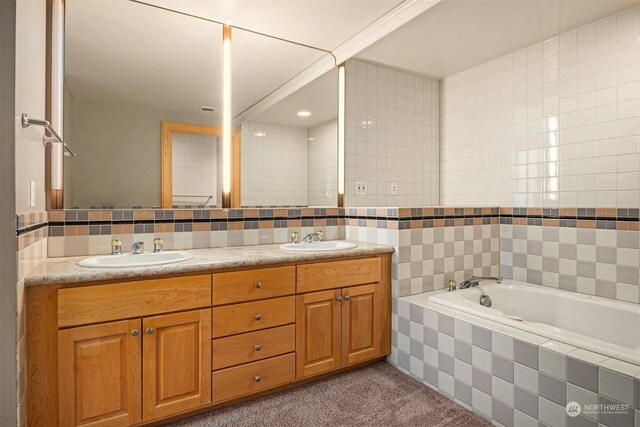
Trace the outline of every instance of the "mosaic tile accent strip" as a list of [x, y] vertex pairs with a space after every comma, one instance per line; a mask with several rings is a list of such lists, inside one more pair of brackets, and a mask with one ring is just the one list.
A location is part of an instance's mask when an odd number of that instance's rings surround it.
[[16, 238], [17, 252], [19, 252], [40, 241], [48, 236], [48, 230], [47, 211], [42, 212], [31, 212], [16, 215]]
[[640, 209], [630, 208], [508, 208], [500, 208], [500, 224], [532, 225], [558, 227], [600, 229], [611, 229], [636, 231], [640, 230]]
[[[394, 297], [392, 320], [392, 352], [388, 360], [402, 371], [496, 424], [508, 427], [534, 425], [544, 425], [552, 427], [579, 426], [638, 426], [640, 395], [640, 366], [624, 362], [517, 330], [491, 330], [462, 319], [435, 310]], [[618, 405], [619, 414], [593, 410], [592, 404]], [[581, 404], [581, 413], [573, 418], [567, 414], [566, 405], [570, 402]]]

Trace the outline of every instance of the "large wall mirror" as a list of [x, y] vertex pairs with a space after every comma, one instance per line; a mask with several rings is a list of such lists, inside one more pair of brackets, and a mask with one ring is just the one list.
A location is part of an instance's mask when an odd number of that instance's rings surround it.
[[267, 206], [337, 206], [338, 104], [338, 72], [336, 68], [315, 80], [265, 111], [241, 123], [242, 159], [242, 207]]
[[[93, 1], [65, 0], [64, 63], [64, 139], [77, 156], [64, 159], [64, 208], [213, 208], [222, 206], [223, 157], [222, 153], [223, 101], [223, 24], [128, 0]], [[329, 55], [326, 51], [232, 27], [231, 55], [232, 107], [231, 191], [233, 206], [335, 206], [337, 202], [337, 68], [280, 101], [265, 106], [260, 104], [305, 70]], [[306, 118], [297, 114], [302, 111], [311, 112]]]
[[[162, 122], [209, 128], [209, 132], [185, 132], [186, 127], [176, 127], [169, 136], [173, 138], [173, 171], [180, 174], [174, 181], [176, 196], [170, 204], [219, 206], [217, 149], [218, 137], [215, 132], [221, 125], [221, 97], [222, 25], [128, 1], [103, 1], [67, 0], [65, 4], [65, 44], [64, 131], [65, 141], [78, 156], [64, 159], [64, 202], [66, 208], [117, 207], [158, 207], [162, 205], [163, 183]], [[188, 191], [183, 185], [188, 182], [195, 184]], [[206, 178], [200, 174], [206, 169]]]

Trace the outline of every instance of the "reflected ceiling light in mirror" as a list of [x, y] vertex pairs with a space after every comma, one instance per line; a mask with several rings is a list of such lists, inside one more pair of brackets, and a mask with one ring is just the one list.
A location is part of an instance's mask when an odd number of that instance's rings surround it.
[[266, 136], [266, 133], [261, 131], [256, 131], [258, 132], [254, 132], [254, 136], [258, 137], [262, 137]]
[[345, 119], [346, 121], [345, 112], [345, 63], [339, 65], [338, 74], [338, 166], [338, 207], [344, 207], [345, 178]]
[[308, 111], [299, 111], [297, 114], [298, 116], [303, 117], [308, 117], [312, 114]]
[[232, 115], [231, 106], [231, 27], [226, 24], [223, 28], [223, 127], [222, 131], [223, 135], [223, 169], [222, 208], [231, 208], [231, 198], [230, 194], [231, 186], [231, 134], [232, 130], [231, 115]]

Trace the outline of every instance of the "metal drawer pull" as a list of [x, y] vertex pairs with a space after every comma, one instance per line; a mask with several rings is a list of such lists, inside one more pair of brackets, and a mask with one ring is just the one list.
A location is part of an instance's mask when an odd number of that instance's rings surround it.
[[347, 295], [343, 298], [347, 301], [350, 301], [350, 297], [351, 296]]
[[339, 303], [340, 302], [342, 301], [342, 297], [341, 296], [337, 296], [336, 299]]
[[262, 379], [263, 378], [259, 375], [255, 375], [255, 382], [260, 382]]
[[260, 344], [256, 344], [254, 347], [255, 351], [259, 351], [261, 350], [261, 346]]
[[263, 317], [259, 314], [256, 314], [254, 317], [256, 321], [260, 321], [262, 318]]
[[262, 284], [260, 282], [256, 282], [254, 285], [254, 286], [256, 289], [260, 289], [262, 288]]
[[134, 329], [131, 331], [131, 335], [135, 336], [139, 335], [139, 331], [140, 333], [139, 329]]
[[148, 334], [152, 334], [154, 330], [154, 328], [153, 327], [149, 327], [146, 329], [146, 333]]

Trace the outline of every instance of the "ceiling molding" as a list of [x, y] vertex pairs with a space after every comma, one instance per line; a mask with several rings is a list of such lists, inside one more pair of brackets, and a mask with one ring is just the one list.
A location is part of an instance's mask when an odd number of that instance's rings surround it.
[[269, 108], [338, 65], [353, 57], [363, 50], [443, 0], [406, 0], [401, 4], [341, 45], [324, 58], [314, 64], [261, 100], [234, 118], [234, 127], [252, 118]]
[[338, 64], [346, 61], [374, 43], [378, 41], [416, 17], [437, 4], [443, 0], [407, 0], [367, 27], [355, 36], [338, 47], [332, 53], [336, 58]]

